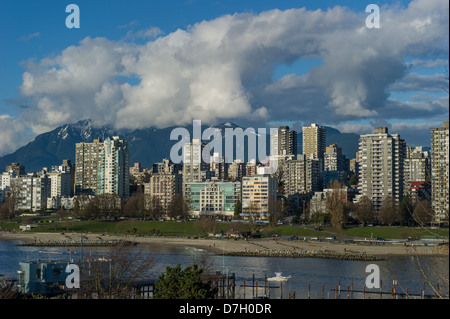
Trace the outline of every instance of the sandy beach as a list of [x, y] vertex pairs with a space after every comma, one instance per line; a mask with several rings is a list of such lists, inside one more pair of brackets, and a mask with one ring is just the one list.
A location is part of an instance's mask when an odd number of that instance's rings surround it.
[[[362, 254], [379, 257], [388, 258], [389, 256], [408, 255], [433, 255], [445, 253], [448, 255], [448, 245], [444, 246], [418, 246], [410, 247], [402, 245], [366, 245], [347, 244], [335, 242], [315, 241], [317, 242], [298, 240], [289, 241], [284, 239], [279, 239], [275, 240], [270, 238], [245, 240], [245, 239], [234, 240], [230, 239], [198, 239], [167, 237], [145, 237], [119, 236], [95, 234], [82, 234], [87, 237], [85, 241], [105, 241], [124, 240], [136, 242], [142, 245], [147, 245], [155, 247], [174, 246], [184, 247], [188, 246], [206, 250], [213, 253], [223, 254], [252, 251], [299, 251], [303, 250], [310, 251], [325, 251], [340, 254]], [[77, 233], [68, 233], [62, 234], [56, 233], [0, 232], [0, 239], [13, 239], [22, 241], [26, 244], [32, 244], [38, 242], [49, 242], [73, 240], [79, 242], [81, 234]]]

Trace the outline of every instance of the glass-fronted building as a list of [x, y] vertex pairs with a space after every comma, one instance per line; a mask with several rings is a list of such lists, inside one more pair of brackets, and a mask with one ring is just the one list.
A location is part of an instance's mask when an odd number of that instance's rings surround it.
[[241, 199], [241, 182], [213, 181], [197, 182], [186, 183], [185, 188], [187, 197], [187, 201], [190, 207], [190, 215], [194, 217], [208, 216], [227, 217], [232, 217], [234, 213], [234, 208], [237, 201]]

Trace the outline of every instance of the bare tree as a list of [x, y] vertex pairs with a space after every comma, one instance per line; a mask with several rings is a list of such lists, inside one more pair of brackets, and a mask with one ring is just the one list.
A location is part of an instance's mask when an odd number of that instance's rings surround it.
[[217, 223], [214, 219], [214, 218], [207, 216], [203, 216], [195, 222], [195, 228], [197, 232], [205, 234], [210, 233], [215, 233], [217, 229]]
[[278, 166], [276, 172], [272, 174], [272, 177], [276, 178], [276, 183], [277, 195], [283, 196], [282, 195], [284, 194], [285, 178], [287, 176], [288, 172], [286, 172], [288, 165], [287, 165], [285, 160], [279, 158], [278, 162]]
[[83, 208], [80, 212], [80, 216], [83, 218], [88, 219], [97, 219], [100, 213], [98, 198], [96, 197], [95, 197], [89, 201]]
[[230, 223], [229, 232], [235, 235], [239, 235], [250, 230], [250, 228], [248, 224], [240, 221], [234, 221]]
[[145, 202], [145, 195], [142, 193], [135, 193], [129, 198], [127, 200], [124, 206], [124, 215], [128, 217], [142, 218], [142, 220], [145, 220], [149, 211], [146, 207]]
[[431, 204], [428, 200], [417, 200], [412, 214], [413, 219], [422, 227], [428, 225], [433, 219], [432, 209]]
[[82, 273], [86, 275], [86, 279], [82, 285], [82, 293], [85, 298], [112, 299], [127, 299], [134, 298], [133, 289], [133, 285], [139, 281], [150, 278], [150, 271], [154, 265], [154, 256], [143, 250], [138, 249], [126, 242], [122, 242], [112, 248], [106, 258], [90, 260], [84, 263]]
[[417, 270], [421, 275], [424, 281], [424, 283], [432, 292], [437, 299], [448, 299], [450, 294], [449, 293], [449, 246], [447, 245], [434, 247], [433, 249], [432, 258], [425, 257], [417, 253], [416, 247], [407, 247], [410, 256]]
[[196, 255], [193, 263], [198, 265], [200, 267], [199, 268], [203, 269], [203, 274], [206, 275], [213, 273], [215, 264], [211, 254], [207, 253], [209, 252], [201, 251], [203, 252], [200, 252], [199, 256]]
[[84, 211], [84, 210], [89, 203], [93, 198], [89, 195], [84, 193], [75, 197], [74, 204], [73, 213], [77, 216], [83, 217]]
[[18, 185], [14, 182], [12, 182], [10, 188], [10, 189], [7, 193], [7, 199], [6, 201], [8, 204], [9, 211], [11, 218], [14, 217], [18, 210], [19, 202], [19, 197], [20, 190]]
[[11, 220], [12, 216], [10, 213], [9, 207], [7, 202], [2, 202], [4, 203], [0, 204], [0, 220], [2, 219], [6, 219]]
[[251, 227], [251, 231], [252, 233], [256, 232], [258, 228], [257, 224], [257, 220], [261, 219], [260, 218], [261, 209], [260, 204], [259, 204], [255, 202], [251, 202], [248, 206], [243, 208], [244, 213], [246, 213]]
[[56, 213], [57, 216], [59, 220], [64, 220], [67, 216], [68, 218], [68, 212], [62, 208], [59, 208]]
[[[450, 295], [449, 292], [449, 245], [443, 245], [433, 248], [433, 258], [424, 258], [418, 254], [415, 247], [409, 247], [411, 259], [412, 259], [418, 272], [422, 275], [424, 281], [438, 299], [448, 299]], [[414, 220], [430, 235], [437, 236], [436, 232], [432, 229], [428, 227], [423, 227], [433, 219], [435, 215], [430, 203], [430, 198], [427, 196], [426, 198], [418, 199], [416, 201], [413, 212], [410, 212]], [[449, 76], [448, 65], [444, 72], [444, 76], [448, 84]], [[448, 94], [449, 90], [448, 85], [442, 89]], [[445, 214], [448, 228], [448, 209]]]
[[111, 217], [117, 217], [120, 215], [122, 206], [121, 198], [116, 194], [104, 194], [96, 196], [98, 203], [99, 212], [99, 216], [98, 217], [106, 218]]
[[271, 225], [276, 225], [281, 218], [285, 215], [289, 208], [286, 202], [286, 199], [284, 198], [280, 198], [282, 199], [277, 199], [276, 204], [276, 208], [273, 213], [272, 212], [269, 217]]
[[182, 195], [178, 194], [177, 194], [173, 196], [168, 208], [168, 212], [167, 213], [169, 217], [174, 219], [178, 218], [187, 219], [189, 211], [189, 205], [185, 200]]
[[400, 221], [401, 220], [401, 216], [399, 204], [392, 196], [386, 196], [379, 211], [378, 216], [379, 221], [390, 226], [395, 223]]
[[151, 197], [149, 200], [149, 205], [148, 203], [149, 208], [149, 212], [151, 217], [155, 219], [159, 219], [160, 218], [165, 214], [167, 213], [163, 206], [159, 197], [157, 196], [151, 196]]
[[374, 214], [374, 210], [372, 201], [366, 196], [362, 196], [358, 202], [354, 205], [355, 209], [354, 212], [355, 214], [355, 218], [364, 225], [364, 224], [369, 222], [373, 222], [375, 218]]
[[326, 204], [323, 206], [317, 202], [313, 202], [312, 200], [307, 203], [306, 213], [307, 215], [307, 220], [311, 223], [313, 223], [316, 228], [320, 226], [321, 223], [325, 223], [329, 216], [328, 215], [326, 208]]
[[331, 218], [331, 222], [334, 227], [338, 229], [342, 229], [347, 219], [347, 215], [344, 195], [344, 193], [346, 197], [346, 192], [342, 191], [345, 186], [337, 181], [333, 181], [330, 186], [331, 190], [331, 193], [328, 193], [326, 199], [326, 206]]
[[10, 193], [10, 196], [2, 203], [0, 203], [0, 219], [6, 219], [11, 220], [15, 215], [17, 208], [17, 197], [14, 193]]
[[16, 299], [20, 297], [20, 295], [17, 289], [12, 281], [8, 281], [3, 278], [1, 279], [0, 280], [0, 300], [3, 299]]

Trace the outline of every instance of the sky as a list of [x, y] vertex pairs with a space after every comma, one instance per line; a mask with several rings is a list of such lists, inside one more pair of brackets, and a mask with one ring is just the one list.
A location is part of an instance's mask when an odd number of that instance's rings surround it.
[[[222, 1], [188, 0], [152, 1], [144, 0], [39, 0], [0, 0], [0, 156], [11, 153], [32, 140], [37, 135], [51, 130], [61, 125], [89, 118], [98, 126], [108, 125], [117, 129], [154, 128], [191, 125], [195, 119], [212, 125], [230, 121], [242, 126], [290, 125], [294, 127], [315, 123], [336, 128], [345, 133], [372, 133], [375, 126], [387, 126], [390, 133], [397, 133], [411, 146], [430, 145], [430, 127], [440, 127], [449, 116], [448, 80], [449, 44], [449, 2], [445, 0], [377, 1], [226, 0]], [[68, 28], [66, 6], [73, 3], [79, 7], [80, 28]], [[371, 13], [365, 10], [370, 3], [379, 6], [380, 28], [368, 28], [365, 21]]]

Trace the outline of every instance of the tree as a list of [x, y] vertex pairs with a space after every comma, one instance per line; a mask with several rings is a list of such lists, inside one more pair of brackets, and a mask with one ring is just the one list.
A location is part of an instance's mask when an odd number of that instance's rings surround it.
[[401, 221], [401, 214], [399, 204], [393, 197], [389, 195], [385, 198], [379, 211], [378, 216], [379, 221], [390, 226], [393, 224]]
[[357, 185], [358, 184], [357, 179], [357, 178], [356, 174], [352, 174], [349, 180], [349, 184], [350, 186], [355, 185]]
[[310, 223], [313, 223], [315, 227], [318, 227], [321, 223], [325, 223], [329, 214], [326, 211], [326, 209], [322, 209], [322, 205], [315, 201], [312, 200], [307, 203], [306, 213], [307, 219]]
[[242, 212], [242, 204], [240, 200], [238, 199], [236, 202], [234, 209], [234, 213], [233, 218], [236, 219], [240, 219], [240, 215]]
[[271, 175], [276, 179], [276, 183], [277, 195], [282, 196], [284, 193], [285, 176], [289, 173], [286, 172], [288, 166], [284, 160], [278, 160], [278, 166], [276, 172]]
[[[411, 258], [414, 262], [419, 273], [422, 274], [424, 280], [431, 289], [437, 298], [442, 299], [449, 299], [449, 275], [448, 271], [449, 267], [448, 263], [449, 259], [448, 255], [449, 251], [448, 245], [436, 247], [435, 251], [436, 255], [441, 258], [425, 258], [415, 253], [415, 249], [413, 246], [411, 253]], [[417, 198], [411, 213], [412, 217], [422, 228], [425, 231], [431, 235], [437, 236], [433, 229], [423, 227], [428, 223], [433, 221], [434, 216], [434, 211], [431, 206], [429, 198]], [[449, 78], [448, 65], [445, 69], [444, 77], [447, 82], [447, 86], [442, 89], [448, 94], [449, 93], [448, 84]], [[431, 177], [429, 174], [426, 178], [427, 182], [431, 181]], [[448, 226], [448, 209], [445, 215]]]
[[34, 221], [32, 217], [28, 216], [23, 218], [22, 217], [21, 224], [24, 225], [28, 225], [33, 224], [33, 220]]
[[299, 224], [301, 222], [302, 208], [299, 206], [292, 219], [292, 223], [295, 224]]
[[128, 217], [142, 218], [142, 220], [145, 220], [147, 216], [148, 212], [148, 211], [145, 206], [145, 195], [142, 193], [135, 193], [127, 200], [124, 206], [124, 215]]
[[9, 191], [9, 195], [6, 200], [5, 203], [7, 203], [9, 210], [10, 218], [14, 217], [18, 210], [19, 202], [19, 195], [20, 191], [19, 186], [15, 183], [11, 183], [10, 189]]
[[3, 299], [18, 299], [21, 297], [19, 292], [15, 284], [11, 281], [6, 281], [5, 278], [1, 279], [0, 280], [0, 300]]
[[68, 212], [62, 208], [60, 208], [56, 213], [58, 217], [58, 219], [63, 220], [67, 217], [68, 217]]
[[277, 225], [278, 221], [284, 216], [288, 209], [289, 208], [286, 203], [286, 199], [285, 198], [281, 198], [276, 200], [276, 208], [274, 212], [269, 215], [270, 224], [273, 225]]
[[242, 235], [247, 232], [250, 232], [251, 229], [249, 224], [241, 222], [242, 221], [233, 221], [235, 222], [231, 222], [230, 225], [228, 232], [237, 235]]
[[369, 222], [373, 222], [375, 218], [374, 214], [374, 210], [372, 201], [366, 196], [362, 196], [360, 200], [354, 206], [355, 219], [357, 220], [364, 225], [364, 224]]
[[130, 299], [134, 297], [133, 288], [133, 283], [143, 280], [150, 276], [150, 271], [154, 263], [154, 256], [148, 253], [144, 250], [138, 250], [132, 245], [126, 242], [122, 242], [112, 247], [106, 258], [101, 259], [91, 260], [83, 265], [82, 273], [86, 274], [87, 279], [82, 286], [82, 294], [91, 299], [94, 294], [98, 299]]
[[8, 206], [5, 202], [2, 204], [0, 204], [0, 220], [3, 219], [10, 219], [10, 211]]
[[413, 202], [411, 197], [412, 196], [408, 194], [403, 197], [400, 207], [400, 221], [402, 225], [405, 225], [410, 226], [414, 225], [414, 220], [412, 216], [412, 212], [414, 208], [413, 206]]
[[214, 219], [214, 218], [207, 216], [202, 216], [204, 217], [200, 217], [194, 224], [194, 227], [197, 232], [202, 234], [215, 233], [217, 228], [217, 223]]
[[138, 212], [137, 196], [134, 193], [132, 196], [128, 198], [124, 206], [124, 208], [123, 213], [124, 217], [129, 217], [131, 218], [138, 217], [137, 211]]
[[166, 273], [161, 274], [155, 284], [155, 290], [153, 298], [156, 299], [213, 299], [219, 290], [212, 287], [211, 282], [206, 282], [202, 280], [203, 269], [200, 268], [195, 264], [182, 269], [181, 268], [180, 264], [172, 268], [168, 266], [166, 269]]
[[89, 219], [97, 219], [99, 215], [100, 210], [99, 207], [98, 199], [95, 197], [89, 201], [81, 211], [80, 214], [82, 218]]
[[415, 221], [422, 227], [428, 224], [432, 221], [433, 217], [431, 203], [427, 200], [417, 200], [413, 212], [412, 216]]
[[177, 194], [175, 195], [174, 195], [169, 205], [168, 210], [168, 215], [169, 217], [174, 219], [178, 218], [187, 219], [189, 210], [189, 207], [182, 195], [178, 194]]
[[74, 207], [73, 209], [74, 217], [78, 217], [85, 218], [84, 215], [84, 210], [89, 203], [93, 198], [89, 195], [85, 193], [82, 194], [77, 196], [76, 195], [74, 202]]
[[253, 233], [255, 233], [259, 228], [257, 224], [257, 220], [261, 219], [260, 218], [261, 207], [259, 203], [255, 202], [250, 202], [250, 204], [246, 207], [244, 207], [244, 210], [247, 215], [252, 234]]
[[97, 201], [99, 210], [99, 214], [97, 218], [119, 217], [121, 214], [122, 205], [122, 201], [120, 197], [116, 194], [104, 194], [96, 196]]
[[146, 201], [148, 201], [149, 211], [150, 215], [153, 219], [157, 219], [161, 218], [164, 214], [164, 207], [162, 206], [160, 198], [157, 196], [152, 196], [148, 195], [148, 198], [147, 196]]
[[11, 195], [11, 197], [8, 197], [0, 206], [0, 219], [6, 219], [11, 220], [15, 215], [15, 208], [17, 205], [15, 195]]
[[78, 197], [76, 197], [74, 201], [73, 207], [72, 211], [73, 211], [74, 216], [78, 216], [80, 212], [81, 208], [80, 201]]
[[330, 186], [331, 190], [331, 193], [328, 193], [326, 199], [326, 206], [328, 211], [330, 215], [331, 222], [333, 226], [338, 229], [342, 229], [347, 219], [347, 214], [344, 195], [345, 197], [347, 193], [342, 191], [345, 186], [337, 181], [333, 181]]

